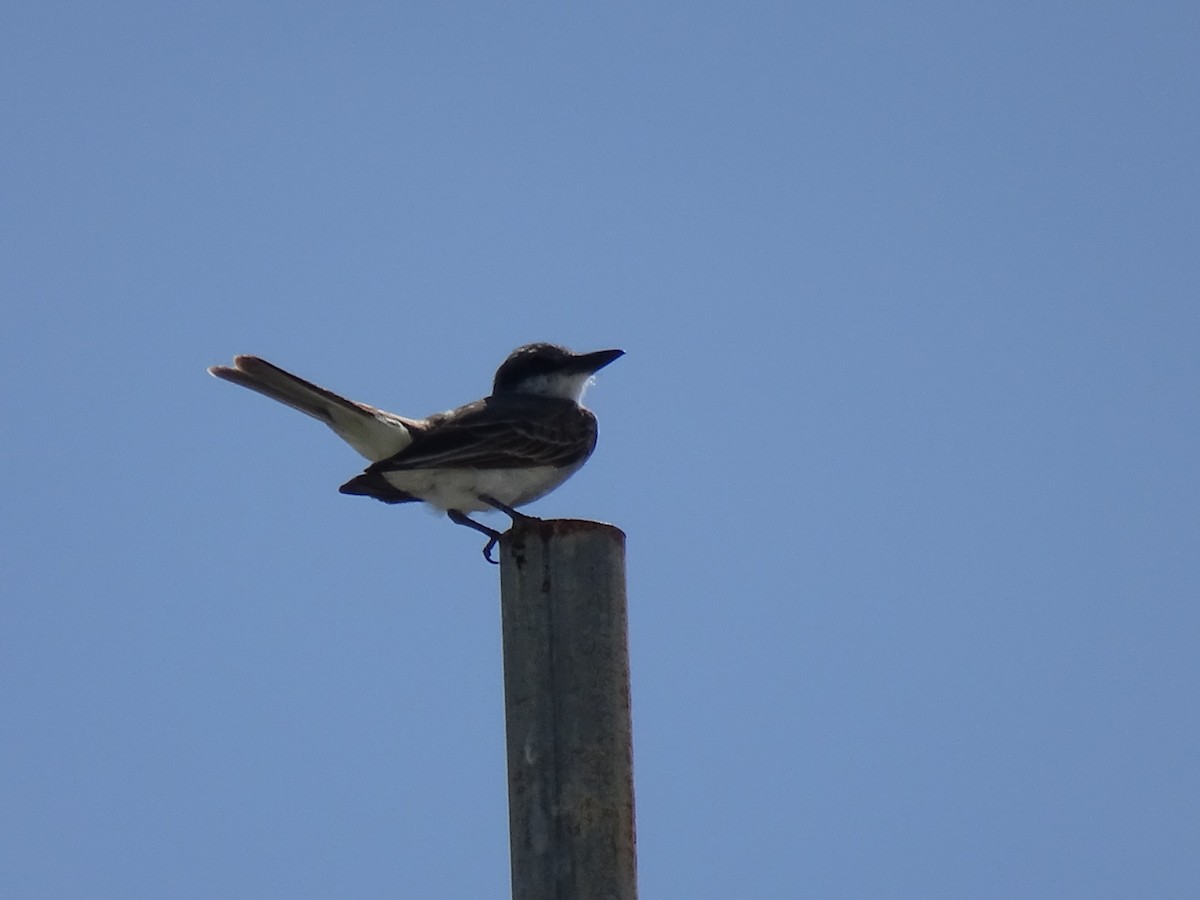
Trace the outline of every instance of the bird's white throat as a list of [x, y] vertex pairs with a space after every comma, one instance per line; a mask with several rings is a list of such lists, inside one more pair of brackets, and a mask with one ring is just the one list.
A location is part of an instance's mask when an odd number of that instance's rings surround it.
[[521, 382], [516, 389], [516, 392], [571, 400], [577, 403], [581, 401], [586, 389], [594, 382], [594, 376], [590, 373], [553, 373], [533, 376]]

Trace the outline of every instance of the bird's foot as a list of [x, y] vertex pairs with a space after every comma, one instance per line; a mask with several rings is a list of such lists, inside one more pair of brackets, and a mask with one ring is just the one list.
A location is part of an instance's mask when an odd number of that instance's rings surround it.
[[484, 558], [491, 564], [498, 565], [498, 560], [492, 558], [491, 552], [497, 544], [501, 536], [501, 532], [470, 519], [467, 515], [458, 510], [448, 510], [447, 515], [454, 523], [468, 527], [490, 537], [482, 551]]
[[[484, 557], [489, 563], [498, 564], [498, 560], [492, 558], [491, 554], [503, 534], [470, 518], [460, 510], [448, 510], [447, 515], [454, 523], [468, 527], [488, 536], [489, 540], [485, 545], [482, 552]], [[520, 522], [541, 521], [534, 517], [526, 515], [488, 495], [480, 495], [479, 499], [491, 507], [508, 515], [512, 520], [514, 526]]]

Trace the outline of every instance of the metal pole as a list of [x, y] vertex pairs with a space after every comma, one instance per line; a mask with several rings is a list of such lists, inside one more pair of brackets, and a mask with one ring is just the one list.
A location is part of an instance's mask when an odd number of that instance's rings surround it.
[[501, 540], [501, 589], [513, 900], [637, 900], [630, 700], [624, 560], [625, 534], [615, 527], [585, 520], [519, 520]]

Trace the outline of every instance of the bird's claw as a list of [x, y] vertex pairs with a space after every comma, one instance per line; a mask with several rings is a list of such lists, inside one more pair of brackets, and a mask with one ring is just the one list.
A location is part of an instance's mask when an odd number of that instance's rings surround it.
[[482, 552], [485, 560], [494, 565], [498, 565], [499, 561], [492, 558], [491, 553], [492, 550], [497, 544], [501, 535], [498, 534], [491, 538], [484, 547]]
[[[493, 565], [499, 565], [499, 560], [492, 558], [492, 552], [502, 537], [502, 533], [473, 520], [459, 509], [449, 509], [447, 514], [451, 521], [487, 535], [489, 539], [482, 551], [484, 558]], [[526, 515], [488, 495], [480, 495], [479, 499], [493, 508], [510, 516], [514, 526], [523, 523], [541, 521], [534, 517]]]

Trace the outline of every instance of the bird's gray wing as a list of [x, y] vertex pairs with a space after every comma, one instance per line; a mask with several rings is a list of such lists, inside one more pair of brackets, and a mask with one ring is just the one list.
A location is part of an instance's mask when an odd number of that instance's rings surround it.
[[388, 459], [377, 462], [366, 470], [378, 472], [436, 468], [525, 468], [543, 466], [563, 467], [573, 464], [591, 453], [596, 442], [596, 423], [593, 415], [573, 402], [536, 398], [531, 399], [490, 397], [429, 420], [426, 430], [414, 433], [412, 443]]

